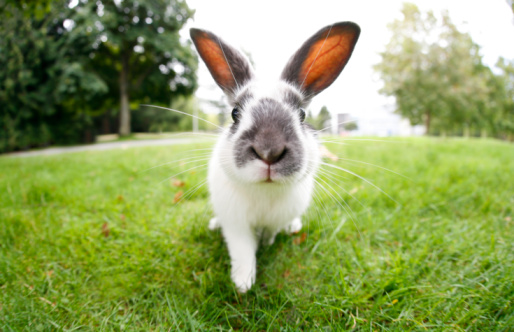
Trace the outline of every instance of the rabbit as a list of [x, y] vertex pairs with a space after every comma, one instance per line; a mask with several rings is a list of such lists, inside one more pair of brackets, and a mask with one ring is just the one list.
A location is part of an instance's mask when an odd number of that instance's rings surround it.
[[190, 30], [190, 36], [199, 54], [216, 82], [226, 95], [231, 106], [233, 123], [223, 131], [215, 146], [209, 163], [208, 180], [210, 199], [215, 215], [208, 224], [210, 229], [220, 228], [226, 243], [231, 261], [231, 278], [239, 292], [246, 293], [256, 281], [256, 252], [260, 242], [271, 246], [277, 233], [283, 230], [292, 233], [300, 231], [302, 226], [301, 217], [309, 206], [315, 182], [315, 175], [321, 159], [320, 148], [315, 132], [305, 121], [305, 110], [312, 98], [333, 83], [348, 62], [360, 34], [360, 26], [351, 22], [339, 22], [323, 28], [306, 41], [287, 63], [278, 81], [273, 85], [260, 86], [248, 60], [244, 55], [211, 32], [194, 28]]

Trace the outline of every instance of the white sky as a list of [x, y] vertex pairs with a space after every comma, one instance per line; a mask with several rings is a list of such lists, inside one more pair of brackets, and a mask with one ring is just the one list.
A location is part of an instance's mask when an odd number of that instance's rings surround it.
[[[360, 25], [362, 32], [351, 59], [337, 81], [314, 99], [310, 107], [316, 115], [321, 106], [326, 105], [331, 113], [348, 113], [357, 118], [372, 118], [388, 112], [384, 108], [387, 104], [391, 110], [392, 100], [378, 94], [381, 85], [378, 75], [373, 72], [372, 66], [380, 60], [378, 53], [382, 51], [390, 36], [387, 24], [400, 16], [403, 0], [373, 0], [369, 1], [329, 0], [296, 1], [266, 0], [253, 1], [221, 0], [187, 0], [188, 5], [196, 11], [195, 17], [182, 32], [183, 38], [189, 38], [189, 27], [195, 27], [210, 30], [232, 45], [248, 51], [254, 59], [257, 76], [278, 78], [289, 57], [299, 48], [306, 39], [323, 27], [339, 21], [352, 21]], [[490, 66], [494, 65], [499, 56], [514, 60], [514, 16], [505, 0], [412, 0], [422, 11], [431, 10], [437, 13], [444, 9], [448, 10], [453, 22], [463, 31], [469, 32], [476, 43], [482, 46], [482, 54], [486, 63]], [[199, 88], [196, 95], [201, 99], [219, 99], [222, 95], [202, 62], [199, 73]]]

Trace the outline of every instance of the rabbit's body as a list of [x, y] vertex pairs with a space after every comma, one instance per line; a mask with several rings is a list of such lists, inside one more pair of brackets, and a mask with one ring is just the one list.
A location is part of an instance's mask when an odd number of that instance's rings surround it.
[[[229, 227], [232, 223], [243, 224], [255, 230], [262, 228], [274, 234], [285, 228], [296, 218], [300, 217], [309, 205], [314, 182], [313, 177], [307, 177], [297, 183], [287, 185], [262, 183], [251, 185], [244, 185], [236, 183], [223, 174], [218, 165], [210, 167], [209, 176], [209, 187], [211, 195], [211, 200], [217, 220], [217, 225]], [[211, 164], [219, 162], [215, 155], [212, 159]]]
[[216, 217], [211, 220], [210, 229], [220, 227], [228, 247], [232, 265], [231, 276], [239, 291], [245, 292], [254, 284], [256, 273], [256, 252], [260, 241], [271, 245], [277, 233], [283, 229], [293, 233], [301, 228], [301, 217], [309, 205], [315, 182], [314, 177], [320, 161], [319, 145], [314, 131], [304, 122], [305, 114], [303, 108], [308, 105], [312, 97], [327, 87], [336, 79], [348, 60], [359, 35], [360, 29], [354, 23], [344, 22], [324, 28], [308, 40], [295, 54], [286, 66], [278, 83], [267, 93], [261, 93], [249, 63], [243, 55], [210, 32], [192, 29], [191, 36], [199, 52], [217, 83], [224, 91], [233, 107], [232, 116], [234, 123], [222, 133], [210, 161], [208, 178], [211, 200]]

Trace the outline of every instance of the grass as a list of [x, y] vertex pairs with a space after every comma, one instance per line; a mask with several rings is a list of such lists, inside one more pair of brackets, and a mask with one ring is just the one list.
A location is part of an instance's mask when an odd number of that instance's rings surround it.
[[[313, 205], [304, 218], [304, 230], [295, 236], [279, 235], [275, 244], [259, 250], [257, 284], [246, 294], [238, 294], [230, 281], [228, 253], [220, 233], [208, 231], [207, 224], [211, 214], [206, 186], [196, 187], [206, 179], [205, 161], [185, 160], [147, 170], [164, 163], [205, 153], [209, 143], [67, 154], [47, 157], [0, 158], [0, 331], [214, 330], [276, 331], [313, 330], [395, 331], [399, 330], [514, 331], [514, 145], [490, 140], [475, 140], [411, 138], [386, 141], [348, 141], [348, 145], [328, 144], [331, 151], [344, 158], [368, 162], [401, 173], [403, 177], [371, 165], [341, 160], [334, 164], [347, 168], [371, 181], [394, 199], [396, 203], [361, 179], [330, 168], [337, 176], [324, 173]], [[172, 180], [164, 180], [184, 170]]]

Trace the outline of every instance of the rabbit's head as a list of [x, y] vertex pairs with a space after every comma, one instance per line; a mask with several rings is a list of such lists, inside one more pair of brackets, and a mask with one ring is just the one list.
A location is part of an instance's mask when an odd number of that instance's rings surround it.
[[204, 30], [190, 29], [191, 37], [199, 53], [216, 82], [227, 96], [232, 108], [233, 123], [223, 134], [220, 141], [218, 160], [226, 174], [232, 179], [241, 183], [295, 183], [305, 176], [314, 175], [319, 162], [319, 148], [314, 130], [304, 122], [306, 108], [313, 97], [326, 88], [336, 79], [348, 61], [359, 36], [360, 29], [356, 24], [349, 22], [342, 22], [323, 28], [306, 41], [291, 58], [285, 67], [277, 83], [272, 86], [259, 86], [249, 62], [243, 54], [226, 43], [213, 33]]

